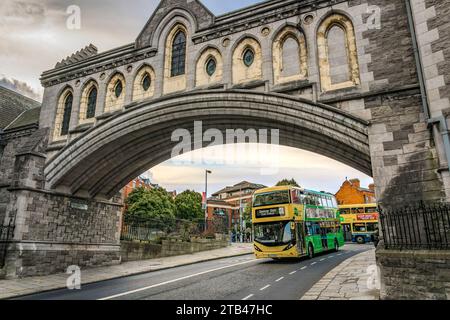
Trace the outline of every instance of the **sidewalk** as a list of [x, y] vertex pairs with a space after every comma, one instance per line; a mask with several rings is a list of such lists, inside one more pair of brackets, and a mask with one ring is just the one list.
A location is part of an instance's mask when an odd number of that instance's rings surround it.
[[[81, 277], [82, 285], [95, 282], [101, 281], [170, 268], [224, 258], [245, 255], [253, 252], [253, 244], [232, 244], [230, 247], [180, 256], [170, 257], [140, 261], [128, 262], [119, 265], [84, 269], [81, 270]], [[39, 292], [66, 288], [66, 282], [69, 275], [64, 273], [54, 275], [8, 280], [0, 280], [0, 299], [10, 298]]]
[[[375, 250], [370, 250], [348, 259], [327, 274], [304, 295], [300, 300], [379, 300], [379, 289], [371, 289], [368, 284], [370, 277], [374, 277], [375, 265]], [[374, 287], [372, 284], [370, 287]]]

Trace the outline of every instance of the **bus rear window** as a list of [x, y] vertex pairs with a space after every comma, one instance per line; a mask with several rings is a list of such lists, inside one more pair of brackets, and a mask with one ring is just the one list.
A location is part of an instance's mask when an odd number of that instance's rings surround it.
[[354, 232], [367, 232], [366, 225], [367, 224], [354, 224], [353, 227]]
[[289, 193], [288, 189], [283, 191], [279, 191], [260, 194], [256, 194], [254, 197], [253, 203], [253, 207], [257, 207], [274, 205], [283, 204], [290, 204]]
[[366, 213], [377, 213], [378, 211], [377, 207], [367, 207], [366, 209]]

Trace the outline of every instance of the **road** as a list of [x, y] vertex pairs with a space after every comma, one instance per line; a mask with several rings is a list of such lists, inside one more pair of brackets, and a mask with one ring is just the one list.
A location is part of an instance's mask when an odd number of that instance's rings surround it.
[[84, 285], [78, 290], [57, 290], [23, 297], [19, 299], [32, 300], [298, 300], [317, 282], [326, 274], [345, 260], [357, 254], [373, 248], [371, 245], [363, 245], [347, 244], [338, 252], [319, 255], [312, 260], [306, 259], [291, 261], [255, 260], [253, 255], [249, 255], [206, 262], [185, 266]]

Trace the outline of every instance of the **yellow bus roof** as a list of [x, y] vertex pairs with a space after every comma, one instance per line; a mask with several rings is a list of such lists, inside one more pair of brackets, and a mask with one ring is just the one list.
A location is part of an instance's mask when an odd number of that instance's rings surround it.
[[271, 187], [260, 189], [254, 192], [254, 194], [259, 194], [271, 192], [276, 191], [288, 190], [295, 189], [304, 190], [301, 188], [290, 186], [274, 186], [276, 187]]
[[377, 204], [373, 203], [374, 204], [361, 204], [343, 205], [338, 205], [339, 209], [343, 209], [360, 208], [370, 208], [377, 207]]

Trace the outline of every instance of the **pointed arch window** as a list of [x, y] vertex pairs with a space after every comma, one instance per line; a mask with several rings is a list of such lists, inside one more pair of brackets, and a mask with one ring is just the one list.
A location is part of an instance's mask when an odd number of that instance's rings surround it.
[[90, 119], [95, 117], [97, 100], [97, 96], [98, 92], [96, 87], [93, 87], [90, 91], [88, 97], [88, 102], [87, 106], [86, 119]]
[[72, 109], [73, 101], [73, 95], [72, 93], [68, 93], [64, 101], [64, 109], [62, 122], [60, 135], [63, 136], [67, 135], [69, 132], [70, 121]]
[[143, 77], [142, 83], [142, 87], [144, 91], [148, 91], [150, 89], [151, 85], [151, 78], [150, 74], [146, 72], [144, 76]]
[[172, 46], [171, 70], [171, 76], [173, 77], [185, 74], [186, 49], [186, 34], [181, 30], [175, 35]]

